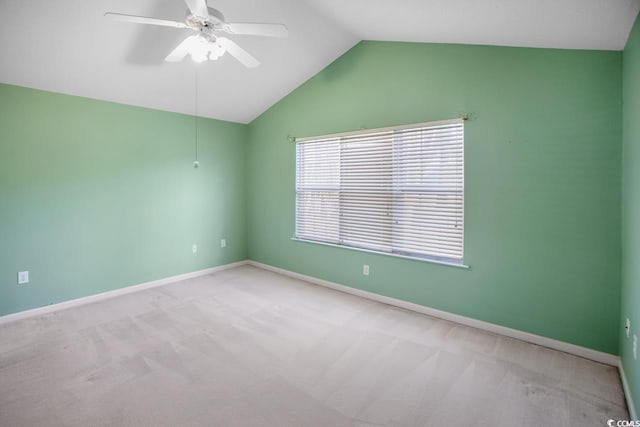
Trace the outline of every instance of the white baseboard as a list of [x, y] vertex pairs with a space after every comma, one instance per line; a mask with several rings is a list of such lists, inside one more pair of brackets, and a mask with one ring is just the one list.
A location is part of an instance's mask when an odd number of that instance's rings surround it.
[[103, 300], [123, 295], [188, 279], [206, 275], [247, 264], [247, 260], [231, 263], [196, 271], [125, 287], [63, 302], [37, 308], [27, 310], [2, 316], [0, 316], [0, 324], [11, 322], [35, 316], [46, 314], [65, 309], [85, 304]]
[[618, 356], [553, 339], [483, 321], [409, 302], [385, 296], [305, 275], [269, 265], [250, 260], [247, 264], [325, 287], [416, 312], [438, 318], [520, 340], [561, 351], [612, 366], [618, 367], [620, 359]]
[[619, 371], [627, 405], [629, 412], [631, 420], [638, 420], [637, 414], [629, 385], [627, 379], [622, 362], [620, 359], [619, 367]]
[[[0, 324], [49, 313], [80, 305], [107, 299], [179, 281], [206, 275], [247, 264], [328, 288], [420, 313], [468, 326], [554, 349], [609, 365], [619, 367], [626, 395], [629, 396], [625, 377], [621, 366], [619, 357], [611, 354], [533, 334], [452, 313], [354, 288], [250, 260], [245, 260], [165, 278], [126, 287], [46, 306], [10, 314], [0, 317]], [[631, 403], [630, 410], [635, 411]]]

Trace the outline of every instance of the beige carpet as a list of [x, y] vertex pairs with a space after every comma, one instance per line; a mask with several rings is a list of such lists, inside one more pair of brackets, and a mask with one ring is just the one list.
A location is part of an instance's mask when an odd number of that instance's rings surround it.
[[604, 427], [607, 419], [628, 418], [617, 369], [577, 357], [311, 285], [253, 267], [245, 266], [211, 275], [0, 326], [0, 426], [434, 426], [441, 427], [464, 426], [555, 426]]

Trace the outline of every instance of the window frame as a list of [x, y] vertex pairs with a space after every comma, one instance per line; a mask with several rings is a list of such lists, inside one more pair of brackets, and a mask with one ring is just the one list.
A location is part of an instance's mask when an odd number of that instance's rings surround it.
[[[300, 242], [309, 243], [363, 252], [445, 265], [454, 267], [469, 268], [464, 262], [465, 253], [464, 248], [465, 235], [464, 231], [465, 217], [465, 146], [465, 128], [464, 123], [466, 118], [435, 121], [372, 129], [364, 129], [353, 131], [318, 136], [299, 138], [289, 138], [296, 146], [294, 193], [295, 208], [294, 213], [294, 234], [291, 240]], [[461, 194], [460, 215], [462, 219], [462, 228], [460, 238], [460, 248], [461, 258], [439, 256], [416, 253], [400, 248], [396, 248], [389, 251], [379, 250], [353, 245], [342, 244], [341, 232], [342, 222], [341, 218], [337, 219], [338, 233], [338, 241], [334, 243], [329, 241], [316, 240], [298, 236], [298, 228], [299, 208], [298, 204], [299, 194], [299, 178], [300, 168], [298, 154], [298, 144], [307, 143], [313, 143], [319, 140], [338, 140], [334, 142], [340, 148], [342, 143], [342, 138], [355, 137], [381, 133], [416, 130], [423, 128], [446, 126], [461, 125], [462, 134], [461, 143]], [[391, 179], [392, 186], [391, 201], [394, 201], [395, 186], [393, 182], [397, 179], [395, 173], [397, 167], [394, 162], [396, 148], [394, 139], [391, 144], [390, 149], [392, 153], [389, 160], [393, 173]], [[396, 237], [393, 232], [390, 238], [390, 246], [394, 247], [393, 242]], [[342, 165], [342, 159], [338, 156], [338, 171]], [[338, 203], [338, 214], [342, 213], [342, 204]], [[391, 203], [391, 210], [395, 209], [397, 203]], [[337, 186], [341, 189], [341, 183]]]

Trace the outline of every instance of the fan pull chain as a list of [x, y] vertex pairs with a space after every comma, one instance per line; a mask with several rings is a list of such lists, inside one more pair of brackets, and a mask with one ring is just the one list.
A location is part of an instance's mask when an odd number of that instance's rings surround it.
[[195, 155], [194, 168], [199, 168], [198, 153], [198, 68], [196, 64], [195, 69]]

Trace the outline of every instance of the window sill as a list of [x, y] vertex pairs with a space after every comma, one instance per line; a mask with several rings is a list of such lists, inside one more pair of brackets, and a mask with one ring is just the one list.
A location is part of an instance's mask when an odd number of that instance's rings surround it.
[[452, 261], [440, 260], [432, 258], [426, 258], [414, 256], [391, 253], [372, 250], [348, 246], [316, 241], [303, 239], [292, 237], [291, 240], [299, 242], [308, 243], [350, 250], [388, 256], [398, 258], [408, 259], [411, 260], [436, 264], [465, 269], [470, 269], [469, 266], [461, 263], [457, 263]]

